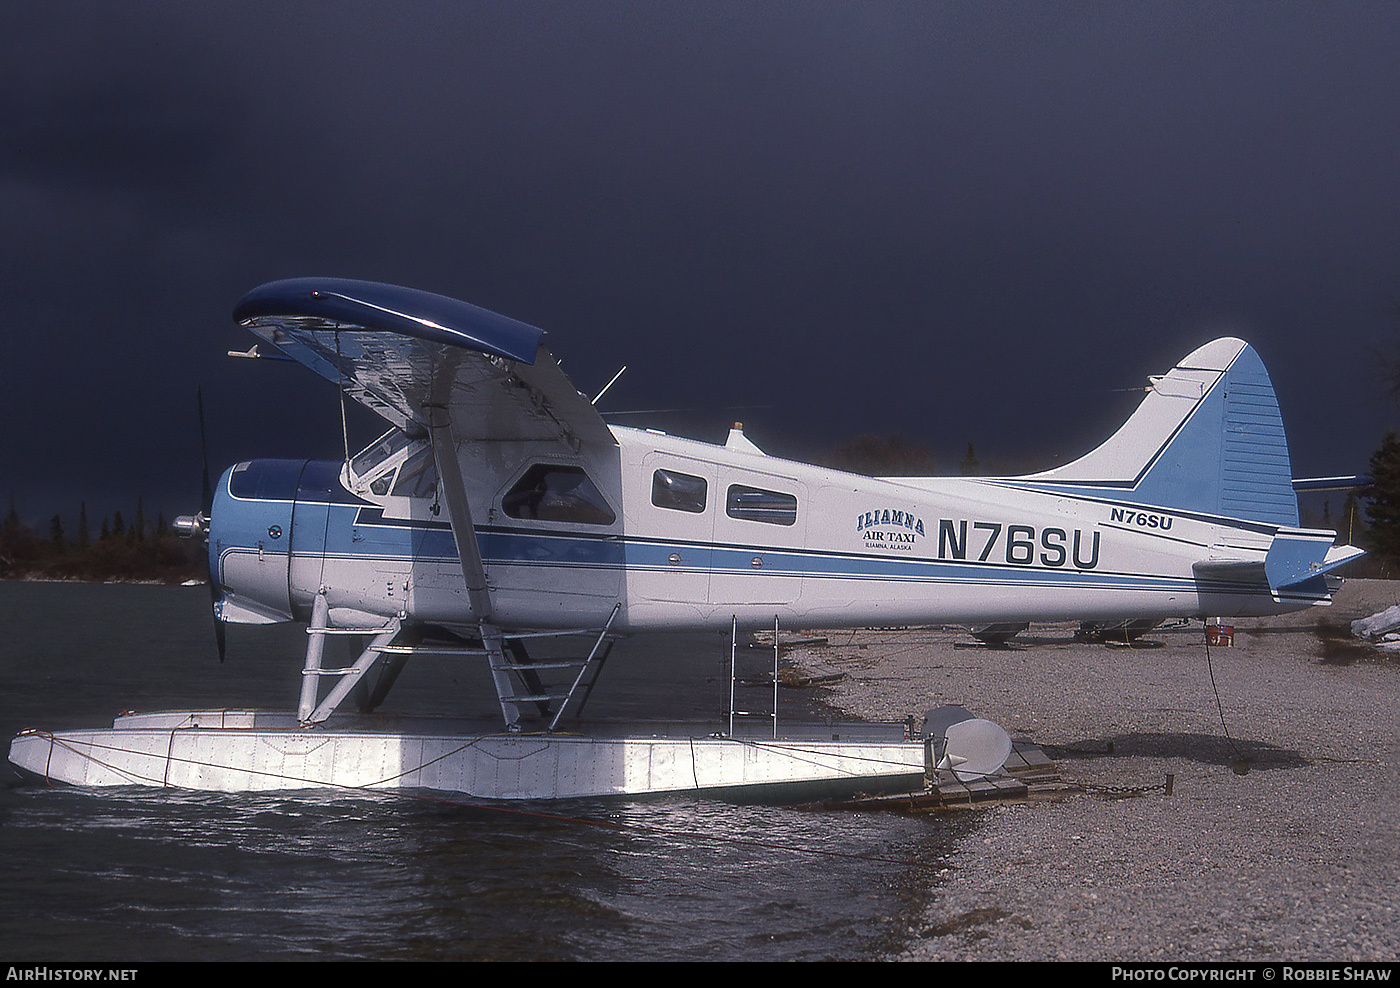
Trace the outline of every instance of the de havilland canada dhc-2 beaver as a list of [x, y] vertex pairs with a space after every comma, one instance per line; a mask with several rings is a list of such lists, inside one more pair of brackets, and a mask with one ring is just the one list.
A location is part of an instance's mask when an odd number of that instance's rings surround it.
[[[722, 446], [612, 424], [566, 378], [537, 328], [451, 298], [379, 283], [305, 277], [264, 284], [239, 300], [233, 318], [261, 339], [246, 355], [296, 359], [387, 420], [386, 434], [345, 461], [262, 459], [236, 464], [221, 476], [204, 511], [178, 524], [207, 543], [213, 609], [219, 623], [306, 622], [309, 637], [297, 712], [212, 710], [122, 715], [106, 730], [24, 732], [13, 741], [10, 760], [33, 774], [78, 785], [151, 785], [220, 790], [425, 787], [501, 799], [674, 791], [736, 793], [916, 782], [933, 756], [926, 739], [853, 728], [778, 734], [774, 699], [772, 738], [736, 729], [732, 684], [728, 730], [588, 731], [575, 719], [617, 637], [654, 630], [739, 630], [951, 624], [977, 626], [1045, 621], [1114, 622], [1274, 614], [1329, 603], [1337, 581], [1327, 573], [1361, 554], [1328, 531], [1302, 529], [1281, 414], [1262, 359], [1240, 339], [1215, 339], [1152, 382], [1128, 422], [1098, 448], [1065, 466], [1021, 477], [871, 478], [766, 455], [736, 427]], [[371, 716], [409, 657], [460, 655], [488, 664], [504, 725], [476, 729]], [[325, 641], [337, 633], [369, 637], [352, 666], [323, 667]], [[537, 641], [573, 635], [584, 643], [572, 659], [531, 657]]]

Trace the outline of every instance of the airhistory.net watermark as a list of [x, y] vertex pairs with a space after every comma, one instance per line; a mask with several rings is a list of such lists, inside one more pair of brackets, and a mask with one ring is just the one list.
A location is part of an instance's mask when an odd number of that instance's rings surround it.
[[17, 966], [12, 965], [6, 968], [5, 981], [40, 982], [116, 982], [136, 980], [137, 968], [117, 968], [92, 966], [62, 967], [43, 965], [33, 965]]

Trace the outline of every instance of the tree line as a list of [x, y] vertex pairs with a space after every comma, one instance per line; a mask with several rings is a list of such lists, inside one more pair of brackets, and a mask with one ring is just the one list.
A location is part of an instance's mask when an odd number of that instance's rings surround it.
[[[920, 476], [938, 476], [935, 457], [926, 445], [908, 440], [901, 433], [895, 432], [886, 435], [864, 434], [843, 441], [816, 458], [818, 464], [847, 472], [877, 477]], [[983, 472], [972, 443], [968, 442], [965, 455], [958, 465], [958, 473], [963, 476], [977, 476]], [[1021, 471], [1003, 471], [1008, 473]]]
[[204, 578], [203, 543], [179, 537], [169, 526], [161, 512], [153, 522], [146, 517], [140, 497], [129, 522], [119, 510], [102, 518], [94, 535], [85, 502], [81, 504], [73, 531], [65, 526], [62, 514], [53, 514], [44, 533], [22, 522], [12, 494], [7, 514], [0, 526], [0, 578], [102, 581], [115, 580], [175, 582]]

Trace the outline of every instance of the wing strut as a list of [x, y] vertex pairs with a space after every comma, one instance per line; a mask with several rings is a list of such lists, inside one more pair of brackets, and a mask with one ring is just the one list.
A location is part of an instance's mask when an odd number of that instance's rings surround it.
[[513, 664], [504, 653], [501, 635], [491, 622], [492, 610], [490, 591], [466, 494], [456, 441], [447, 409], [447, 392], [451, 386], [451, 372], [445, 363], [437, 369], [433, 387], [435, 401], [428, 409], [430, 436], [437, 472], [467, 589], [469, 606], [478, 623], [481, 639], [491, 658], [489, 663], [505, 723], [509, 730], [519, 730], [520, 712], [508, 671]]
[[430, 434], [436, 468], [455, 541], [473, 615], [479, 621], [489, 621], [491, 617], [491, 598], [463, 480], [456, 443], [445, 407], [436, 405], [432, 410]]
[[[385, 626], [375, 629], [338, 629], [329, 627], [329, 613], [325, 591], [321, 590], [314, 599], [312, 619], [308, 630], [308, 646], [298, 710], [298, 722], [304, 727], [323, 723], [334, 713], [340, 704], [360, 683], [365, 674], [373, 667], [401, 629], [401, 619], [393, 618]], [[332, 634], [362, 635], [368, 633], [374, 636], [351, 667], [323, 669], [322, 661], [326, 636]], [[341, 677], [339, 681], [318, 705], [319, 681], [323, 677]]]

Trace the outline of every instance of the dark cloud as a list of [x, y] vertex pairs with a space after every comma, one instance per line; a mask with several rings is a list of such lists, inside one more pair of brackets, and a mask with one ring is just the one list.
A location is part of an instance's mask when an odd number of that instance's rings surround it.
[[1083, 452], [1124, 414], [1125, 392], [1216, 334], [1252, 340], [1274, 374], [1299, 473], [1360, 469], [1393, 413], [1369, 369], [1372, 347], [1395, 334], [1397, 65], [1400, 19], [1391, 5], [1171, 4], [308, 3], [11, 5], [0, 18], [0, 326], [8, 343], [0, 415], [15, 423], [0, 444], [9, 489], [45, 518], [59, 499], [179, 505], [195, 462], [194, 386], [205, 387], [216, 458], [337, 452], [340, 425], [333, 393], [308, 373], [223, 359], [224, 350], [249, 344], [227, 315], [241, 292], [272, 278], [318, 273], [399, 282], [468, 299], [545, 327], [576, 384], [593, 391], [626, 362], [613, 406], [711, 408], [686, 424], [716, 437], [742, 404], [754, 438], [779, 452], [807, 452], [863, 432], [900, 431], [954, 466], [971, 439], [985, 460], [1036, 461]]

